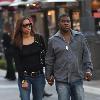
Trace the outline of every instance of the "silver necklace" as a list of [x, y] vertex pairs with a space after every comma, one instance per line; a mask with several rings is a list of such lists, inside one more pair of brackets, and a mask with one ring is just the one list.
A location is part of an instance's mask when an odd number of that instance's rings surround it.
[[65, 39], [63, 35], [63, 39], [67, 45], [66, 46], [66, 50], [68, 50], [69, 49], [70, 39]]

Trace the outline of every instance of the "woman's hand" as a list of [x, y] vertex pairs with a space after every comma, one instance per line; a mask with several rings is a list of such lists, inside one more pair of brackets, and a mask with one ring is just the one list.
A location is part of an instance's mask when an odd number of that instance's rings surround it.
[[29, 85], [27, 81], [28, 80], [23, 80], [22, 83], [22, 88], [27, 89], [28, 89]]

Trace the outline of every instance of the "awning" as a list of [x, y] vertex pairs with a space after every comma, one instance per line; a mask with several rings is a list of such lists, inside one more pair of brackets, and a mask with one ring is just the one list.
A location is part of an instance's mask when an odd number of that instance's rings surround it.
[[11, 4], [14, 0], [0, 0], [0, 6], [6, 6]]
[[25, 1], [17, 0], [13, 0], [15, 1], [11, 3], [10, 6], [16, 6], [29, 4], [33, 3], [35, 0], [29, 0]]

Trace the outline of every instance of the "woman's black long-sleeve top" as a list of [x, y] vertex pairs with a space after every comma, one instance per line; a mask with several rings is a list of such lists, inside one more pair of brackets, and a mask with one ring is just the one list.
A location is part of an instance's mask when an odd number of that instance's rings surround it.
[[15, 49], [14, 50], [15, 54], [14, 55], [15, 65], [18, 72], [19, 78], [21, 81], [25, 79], [24, 72], [25, 71], [26, 71], [31, 73], [32, 71], [36, 72], [40, 70], [43, 70], [43, 68], [45, 65], [44, 61], [45, 59], [45, 52], [46, 50], [44, 41], [42, 37], [43, 36], [41, 36], [37, 34], [36, 33], [34, 37], [35, 41], [31, 44], [27, 45], [22, 45], [22, 47], [20, 48], [14, 46]]

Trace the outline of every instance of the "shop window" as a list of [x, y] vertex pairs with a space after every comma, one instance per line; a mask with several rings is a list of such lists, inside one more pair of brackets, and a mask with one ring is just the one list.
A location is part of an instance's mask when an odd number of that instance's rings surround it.
[[73, 26], [73, 29], [79, 31], [80, 31], [80, 13], [77, 11], [76, 11], [72, 13]]
[[98, 8], [97, 10], [93, 10], [92, 13], [93, 16], [95, 21], [95, 29], [96, 33], [100, 35], [100, 10]]
[[49, 12], [48, 10], [48, 24], [49, 32], [49, 36], [52, 36], [55, 32], [55, 11], [54, 10], [50, 10]]

